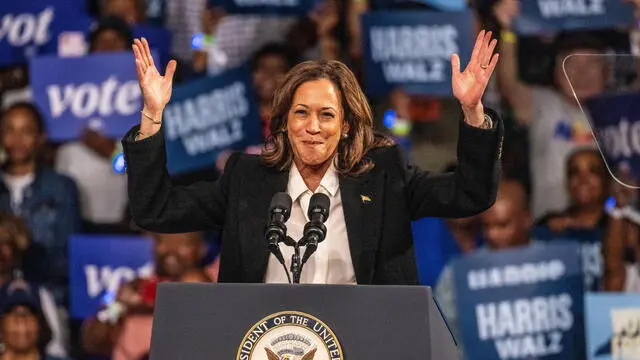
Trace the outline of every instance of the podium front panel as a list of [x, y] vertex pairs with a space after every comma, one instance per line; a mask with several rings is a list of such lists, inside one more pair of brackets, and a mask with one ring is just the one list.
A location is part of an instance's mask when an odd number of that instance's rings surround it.
[[[416, 286], [311, 285], [167, 283], [159, 285], [153, 325], [151, 360], [281, 360], [285, 359], [304, 360], [369, 360], [382, 359], [423, 360], [436, 359], [440, 360], [459, 359], [454, 341], [433, 301], [431, 288]], [[302, 355], [304, 348], [297, 354], [278, 356], [277, 351], [287, 351], [276, 341], [286, 339], [286, 335], [273, 333], [269, 345], [258, 339], [266, 332], [286, 323], [290, 325], [297, 321], [302, 325], [303, 317], [308, 331], [317, 330], [320, 348], [315, 354]], [[272, 316], [283, 312], [287, 314], [301, 314], [301, 317], [290, 316], [291, 321]], [[339, 352], [330, 340], [333, 334], [340, 346]], [[301, 340], [302, 348], [310, 341]]]

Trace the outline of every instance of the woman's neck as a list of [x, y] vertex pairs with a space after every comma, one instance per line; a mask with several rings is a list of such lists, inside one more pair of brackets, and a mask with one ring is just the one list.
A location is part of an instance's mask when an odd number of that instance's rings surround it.
[[41, 360], [42, 358], [40, 354], [36, 348], [30, 351], [20, 352], [21, 353], [14, 352], [9, 349], [5, 353], [0, 356], [0, 360]]
[[20, 176], [30, 174], [35, 172], [36, 168], [36, 163], [32, 161], [21, 163], [10, 163], [5, 166], [4, 171], [5, 173], [16, 176]]
[[322, 179], [331, 165], [331, 160], [329, 160], [324, 163], [318, 166], [308, 166], [300, 163], [296, 163], [296, 166], [303, 180], [309, 189], [314, 192], [316, 191], [320, 184]]

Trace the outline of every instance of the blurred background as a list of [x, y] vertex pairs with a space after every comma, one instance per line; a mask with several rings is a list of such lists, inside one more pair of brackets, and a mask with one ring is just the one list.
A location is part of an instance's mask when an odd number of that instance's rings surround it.
[[171, 58], [178, 61], [172, 99], [163, 116], [168, 169], [176, 185], [218, 179], [231, 152], [259, 153], [267, 138], [274, 91], [289, 69], [304, 60], [340, 60], [355, 72], [374, 110], [376, 130], [391, 134], [420, 169], [435, 173], [455, 171], [458, 127], [463, 116], [451, 91], [451, 53], [460, 53], [464, 68], [478, 31], [488, 29], [499, 42], [500, 61], [482, 103], [502, 115], [506, 133], [501, 159], [503, 176], [495, 205], [476, 217], [461, 219], [420, 219], [413, 224], [415, 249], [421, 284], [430, 286], [467, 359], [640, 359], [640, 238], [636, 180], [640, 173], [640, 145], [638, 92], [640, 0], [33, 0], [0, 2], [0, 360], [113, 359], [148, 359], [156, 284], [163, 281], [216, 282], [219, 228], [202, 233], [162, 234], [145, 232], [131, 221], [127, 207], [126, 165], [122, 156], [120, 137], [140, 120], [141, 102], [131, 47], [133, 38], [147, 38], [161, 74]]

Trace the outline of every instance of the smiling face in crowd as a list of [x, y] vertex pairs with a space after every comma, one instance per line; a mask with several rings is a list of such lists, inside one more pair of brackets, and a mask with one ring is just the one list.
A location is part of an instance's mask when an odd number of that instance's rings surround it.
[[180, 234], [156, 234], [155, 239], [155, 263], [157, 264], [156, 271], [159, 276], [178, 280], [189, 271], [194, 269], [199, 265], [199, 261], [203, 258], [205, 250], [204, 245], [204, 241], [201, 233], [182, 233]]
[[341, 135], [348, 132], [348, 126], [344, 121], [344, 113], [338, 88], [329, 79], [319, 79], [303, 83], [295, 92], [291, 108], [288, 113], [287, 126], [289, 140], [293, 150], [295, 164], [300, 169], [305, 167], [318, 168], [326, 165], [336, 154]]
[[567, 172], [568, 182], [568, 190], [573, 203], [578, 206], [587, 206], [591, 205], [602, 206], [607, 196], [607, 173], [604, 162], [597, 151], [593, 150], [586, 150], [575, 153], [571, 156], [568, 162]]

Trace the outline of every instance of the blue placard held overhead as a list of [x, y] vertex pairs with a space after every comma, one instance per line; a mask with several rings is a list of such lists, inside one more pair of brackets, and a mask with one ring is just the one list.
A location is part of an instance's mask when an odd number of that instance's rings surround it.
[[620, 26], [634, 25], [634, 8], [629, 2], [613, 0], [521, 0], [521, 13], [514, 23], [514, 30], [523, 35], [533, 35], [546, 34], [566, 30], [614, 29]]
[[[134, 125], [140, 122], [140, 111], [142, 106], [141, 95], [136, 73], [134, 56], [130, 51], [120, 53], [97, 54], [79, 58], [59, 58], [52, 56], [34, 58], [30, 65], [30, 78], [34, 100], [45, 114], [49, 138], [55, 141], [64, 141], [76, 139], [90, 122], [100, 124], [101, 131], [107, 136], [118, 138], [122, 136]], [[154, 58], [157, 63], [159, 58], [154, 53]]]
[[635, 177], [640, 176], [640, 93], [607, 94], [591, 98], [585, 101], [588, 112], [592, 121], [598, 143], [603, 151], [610, 169], [616, 170], [621, 163], [629, 165], [630, 171]]
[[229, 149], [243, 149], [248, 146], [260, 143], [260, 121], [254, 99], [253, 90], [248, 68], [242, 67], [226, 71], [218, 76], [201, 79], [176, 87], [173, 91], [172, 99], [165, 109], [163, 124], [167, 154], [167, 166], [170, 173], [176, 174], [213, 166], [220, 152]]
[[584, 359], [583, 284], [580, 249], [577, 243], [559, 242], [554, 244], [534, 245], [524, 248], [494, 252], [482, 251], [460, 259], [454, 263], [454, 280], [460, 333], [467, 360], [541, 359], [574, 360]]
[[470, 11], [456, 12], [394, 11], [392, 12], [371, 12], [363, 15], [363, 28], [365, 61], [364, 65], [366, 90], [369, 95], [383, 96], [396, 87], [403, 87], [408, 93], [441, 96], [451, 96], [451, 54], [458, 53], [461, 59], [461, 71], [465, 67], [470, 57], [473, 39], [472, 26], [472, 15]]
[[78, 0], [39, 0], [17, 1], [0, 1], [0, 66], [7, 66], [25, 63], [33, 56], [44, 54], [57, 54], [59, 36], [66, 32], [77, 32], [85, 35], [89, 30], [92, 20], [83, 12]]
[[71, 315], [75, 318], [83, 318], [94, 315], [105, 304], [114, 298], [120, 286], [138, 277], [147, 277], [153, 275], [153, 244], [149, 238], [134, 236], [85, 235], [75, 235], [70, 238], [69, 253], [69, 264], [71, 303]]
[[302, 16], [307, 15], [320, 0], [209, 0], [211, 6], [223, 8], [228, 14], [237, 14], [288, 15], [298, 15]]

